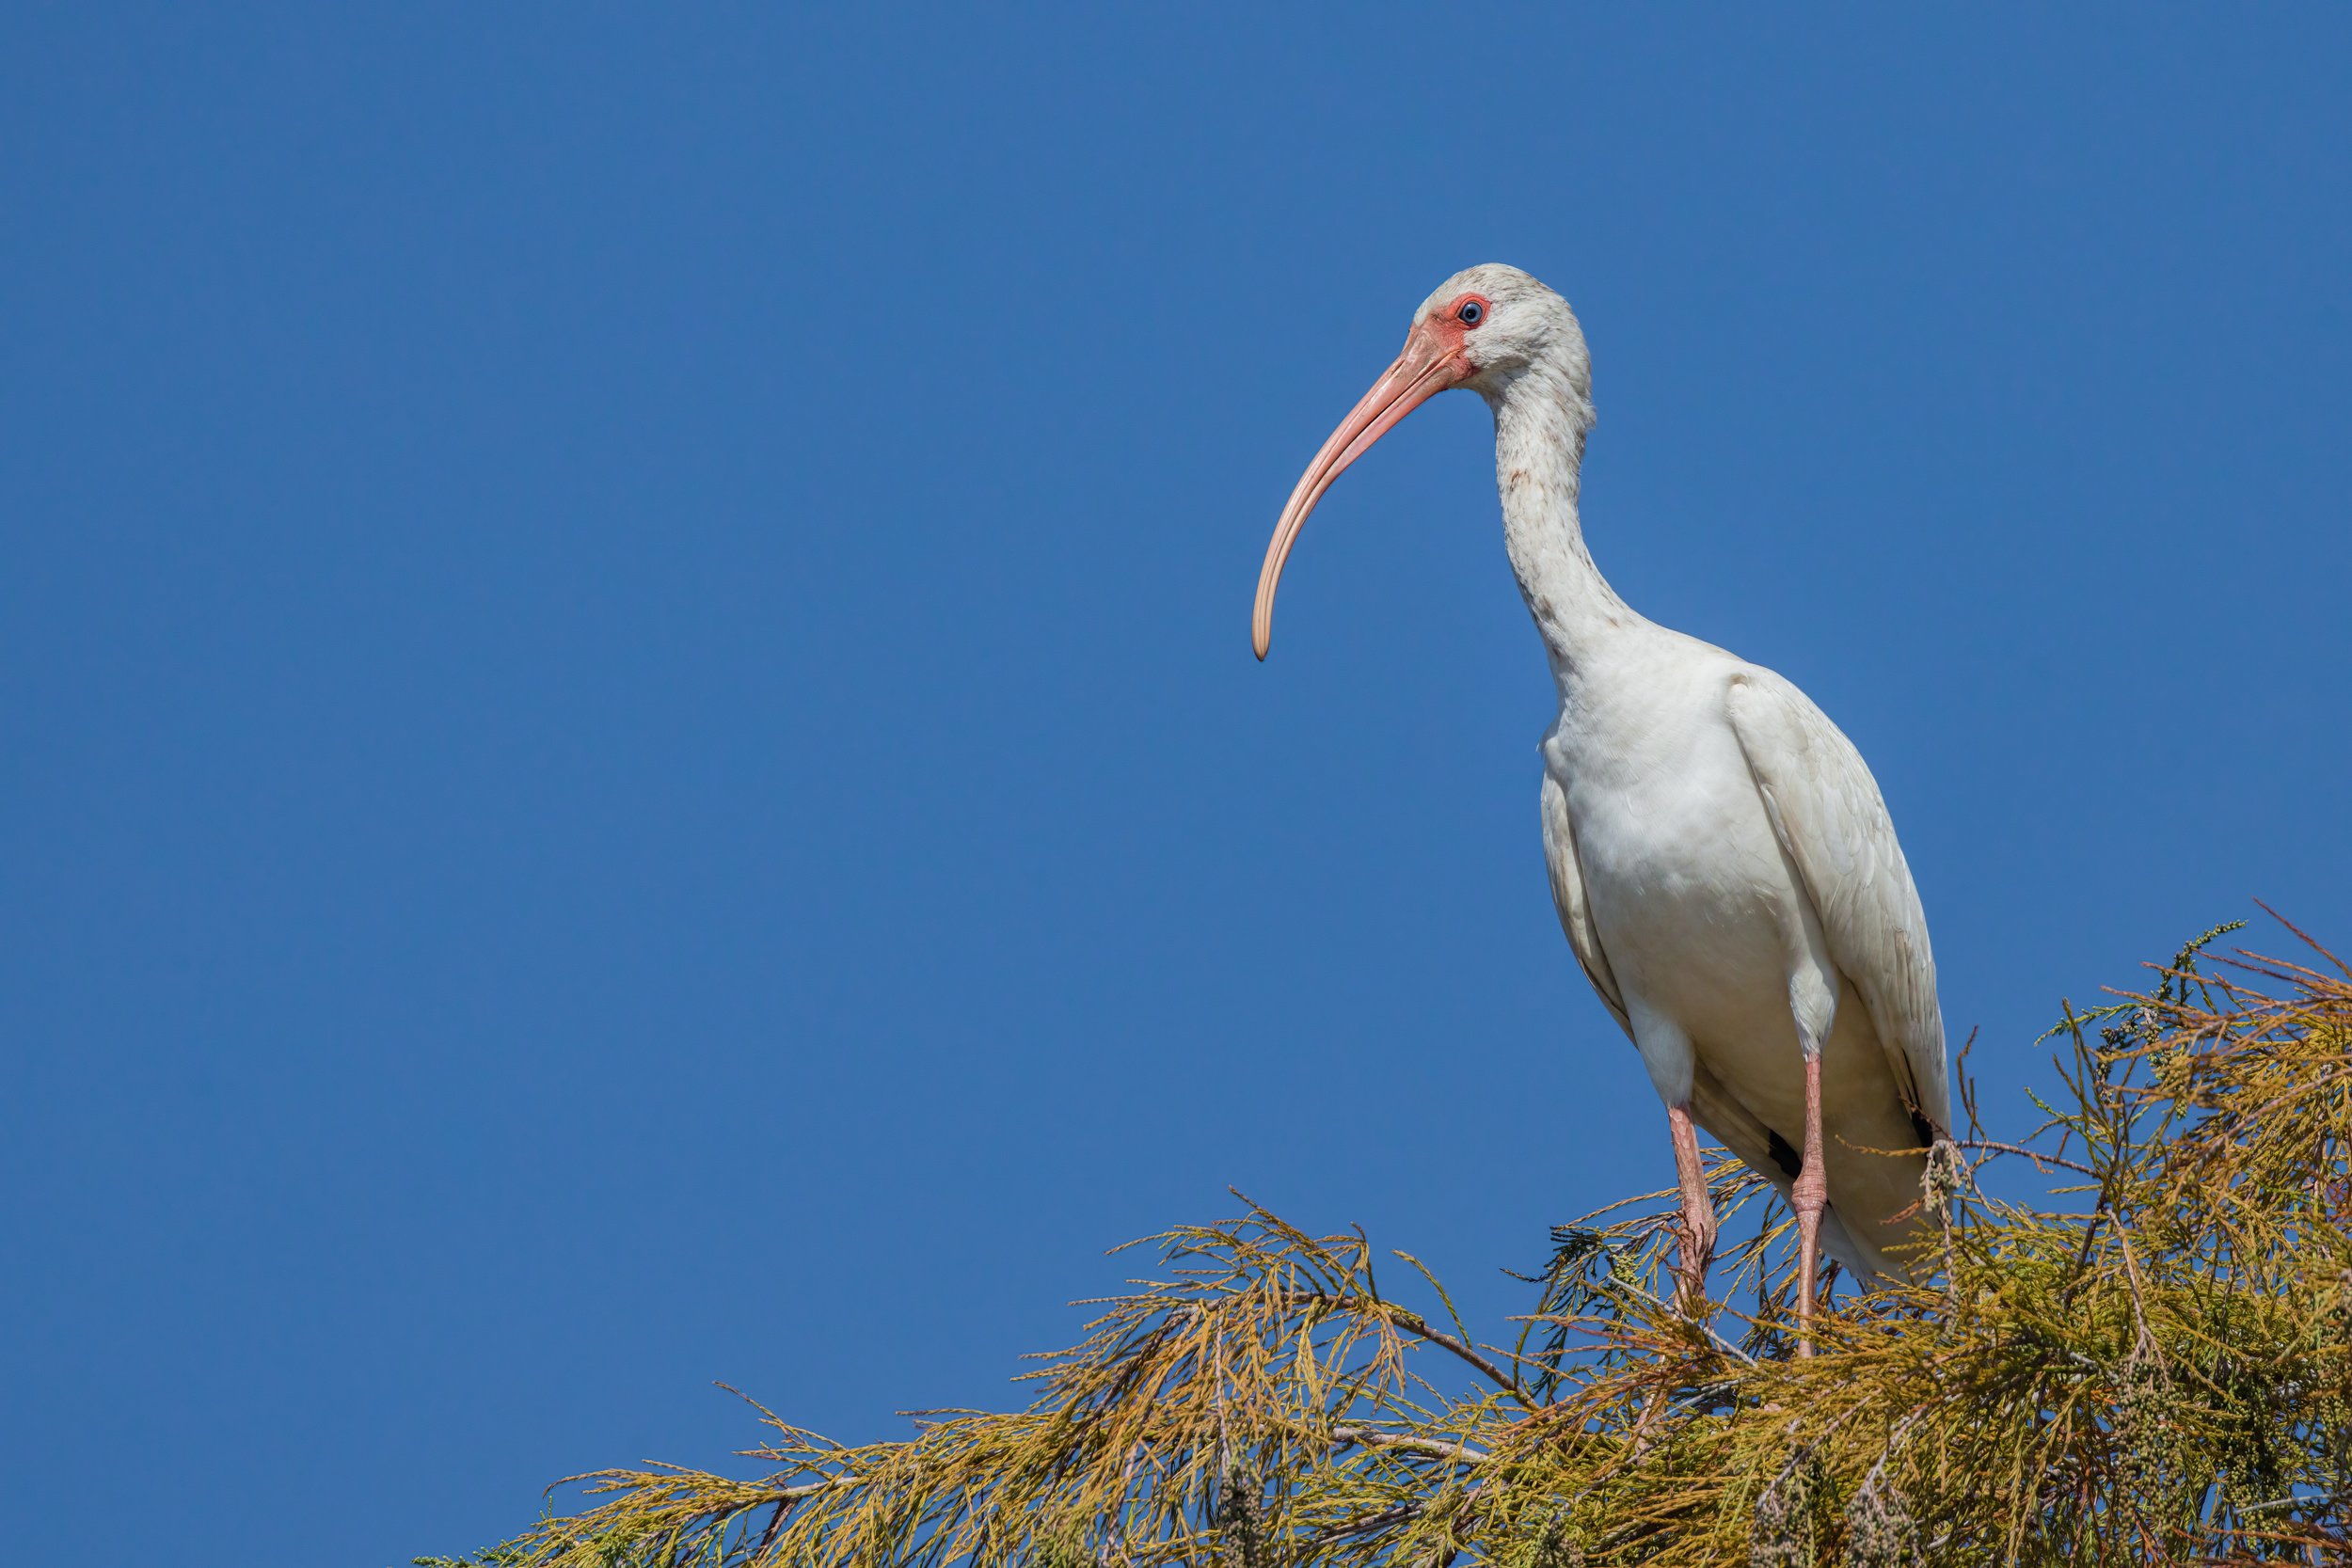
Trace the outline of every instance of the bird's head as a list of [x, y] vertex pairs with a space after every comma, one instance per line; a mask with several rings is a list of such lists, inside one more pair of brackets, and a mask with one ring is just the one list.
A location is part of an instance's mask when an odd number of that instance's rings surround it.
[[1279, 520], [1260, 577], [1253, 616], [1253, 644], [1259, 659], [1269, 650], [1273, 601], [1281, 572], [1305, 520], [1337, 476], [1421, 404], [1440, 391], [1468, 386], [1496, 404], [1530, 372], [1562, 379], [1564, 390], [1581, 404], [1589, 404], [1589, 368], [1581, 331], [1565, 300], [1534, 277], [1513, 266], [1489, 262], [1460, 271], [1435, 290], [1416, 310], [1404, 350], [1331, 435], [1300, 479]]

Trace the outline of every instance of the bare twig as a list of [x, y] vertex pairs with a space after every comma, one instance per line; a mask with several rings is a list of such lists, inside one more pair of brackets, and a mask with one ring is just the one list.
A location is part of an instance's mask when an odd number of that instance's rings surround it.
[[2058, 1167], [2096, 1179], [2103, 1174], [2096, 1168], [2076, 1161], [2014, 1144], [1981, 1138], [1954, 1140], [1956, 1147], [1970, 1149], [1981, 1149], [2002, 1154], [2020, 1156], [2035, 1163], [2046, 1172], [2048, 1167]]
[[1468, 1463], [1486, 1463], [1491, 1456], [1487, 1453], [1455, 1442], [1387, 1432], [1360, 1426], [1333, 1427], [1328, 1436], [1337, 1445], [1356, 1444], [1367, 1447], [1391, 1449]]

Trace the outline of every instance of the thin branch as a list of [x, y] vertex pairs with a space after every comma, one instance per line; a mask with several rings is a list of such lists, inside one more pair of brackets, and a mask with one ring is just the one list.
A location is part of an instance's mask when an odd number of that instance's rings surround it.
[[1502, 1390], [1526, 1402], [1522, 1386], [1474, 1347], [1434, 1327], [1418, 1313], [1384, 1300], [1348, 1295], [1336, 1295], [1316, 1291], [1288, 1291], [1290, 1301], [1319, 1303], [1343, 1311], [1364, 1311], [1376, 1307], [1384, 1307], [1394, 1323], [1410, 1334], [1452, 1354], [1481, 1372]]
[[2024, 1157], [2043, 1167], [2056, 1166], [2093, 1178], [2102, 1178], [2103, 1172], [2085, 1164], [2022, 1146], [1981, 1138], [1955, 1140], [1957, 1147]]
[[2348, 978], [2352, 978], [2352, 965], [2348, 965], [2319, 942], [2262, 900], [2257, 897], [2254, 902], [2275, 920], [2338, 968]]
[[751, 1555], [751, 1561], [756, 1563], [765, 1559], [777, 1534], [792, 1509], [791, 1501], [780, 1500], [774, 1504], [771, 1518]]
[[1399, 1504], [1326, 1528], [1309, 1539], [1311, 1547], [1320, 1547], [1355, 1535], [1359, 1535], [1410, 1522], [1425, 1512], [1428, 1506], [1427, 1500], [1418, 1500]]
[[1409, 1331], [1454, 1354], [1477, 1370], [1501, 1387], [1524, 1401], [1524, 1395], [1519, 1383], [1465, 1340], [1448, 1335], [1435, 1328], [1418, 1314], [1399, 1309], [1399, 1320]]
[[1344, 1426], [1332, 1429], [1329, 1437], [1337, 1445], [1358, 1444], [1366, 1447], [1390, 1449], [1470, 1463], [1484, 1463], [1491, 1457], [1488, 1453], [1460, 1444], [1436, 1439], [1385, 1432], [1359, 1426]]
[[726, 1512], [733, 1513], [775, 1504], [787, 1511], [794, 1503], [835, 1487], [861, 1484], [866, 1479], [857, 1475], [841, 1475], [794, 1486], [772, 1489], [752, 1501], [733, 1506]]

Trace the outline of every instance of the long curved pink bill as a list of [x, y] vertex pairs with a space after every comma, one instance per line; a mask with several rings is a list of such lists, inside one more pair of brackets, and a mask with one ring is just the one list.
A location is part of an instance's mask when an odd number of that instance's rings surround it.
[[1452, 384], [1446, 373], [1449, 360], [1432, 338], [1417, 330], [1397, 360], [1386, 371], [1331, 435], [1299, 480], [1279, 519], [1265, 555], [1256, 593], [1252, 629], [1255, 656], [1263, 661], [1269, 649], [1273, 603], [1282, 570], [1309, 515], [1338, 476], [1422, 403]]

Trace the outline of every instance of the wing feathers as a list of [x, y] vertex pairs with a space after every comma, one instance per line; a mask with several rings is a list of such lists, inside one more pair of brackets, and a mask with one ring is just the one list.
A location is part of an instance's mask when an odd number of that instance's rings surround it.
[[1836, 965], [1863, 999], [1911, 1111], [1943, 1132], [1951, 1127], [1946, 1048], [1925, 914], [1876, 782], [1851, 742], [1794, 686], [1770, 672], [1750, 668], [1733, 676], [1725, 699], [1727, 714], [1783, 847], [1798, 869]]
[[1546, 771], [1541, 797], [1543, 831], [1553, 895], [1560, 920], [1577, 958], [1597, 993], [1630, 1038], [1632, 1034], [1622, 994], [1599, 942], [1585, 895], [1565, 796], [1559, 783]]

